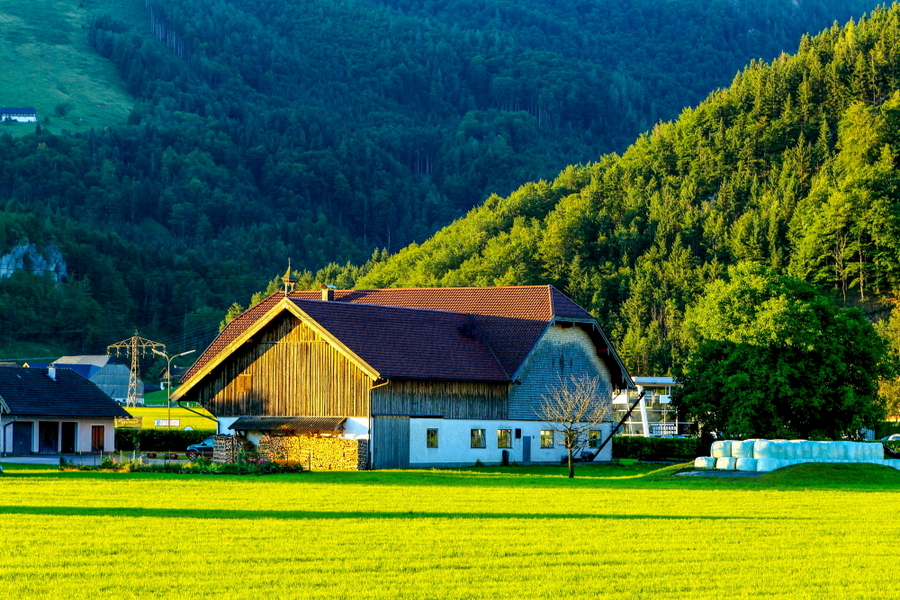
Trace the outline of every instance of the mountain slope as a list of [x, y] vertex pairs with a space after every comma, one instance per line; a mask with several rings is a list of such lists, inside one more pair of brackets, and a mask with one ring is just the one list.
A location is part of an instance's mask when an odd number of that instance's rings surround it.
[[[6, 136], [20, 126], [0, 128], [0, 256], [41, 240], [40, 253], [58, 248], [69, 266], [67, 281], [56, 284], [63, 296], [82, 299], [93, 318], [70, 324], [48, 299], [47, 282], [25, 268], [0, 283], [0, 296], [16, 299], [0, 306], [0, 343], [26, 339], [71, 343], [75, 352], [96, 351], [131, 334], [136, 326], [148, 337], [176, 336], [197, 313], [205, 317], [258, 289], [291, 258], [293, 265], [312, 270], [333, 261], [364, 261], [374, 247], [397, 248], [426, 237], [494, 192], [505, 194], [527, 180], [551, 175], [563, 167], [622, 147], [659, 117], [676, 114], [684, 104], [731, 79], [733, 71], [754, 55], [771, 55], [799, 40], [799, 31], [815, 30], [872, 4], [864, 1], [714, 0], [699, 7], [687, 0], [582, 2], [481, 0], [436, 3], [407, 0], [323, 0], [268, 2], [249, 0], [33, 0], [12, 0], [21, 12], [14, 34], [25, 37], [46, 12], [59, 12], [47, 24], [74, 11], [88, 10], [89, 23], [65, 32], [72, 45], [85, 41], [116, 66], [125, 88], [137, 101], [124, 124], [88, 129], [76, 124], [58, 136], [41, 125], [34, 134]], [[494, 240], [491, 252], [513, 276], [530, 263], [498, 250]], [[538, 191], [526, 214], [540, 217], [555, 200]], [[564, 248], [552, 261], [557, 272], [576, 256]], [[506, 216], [518, 215], [517, 200], [500, 202]], [[525, 219], [506, 235], [534, 234]], [[473, 277], [489, 278], [489, 269], [472, 265]], [[527, 277], [545, 277], [543, 266]], [[613, 301], [626, 293], [607, 291]]]
[[620, 155], [608, 155], [595, 163], [567, 168], [554, 181], [527, 184], [506, 198], [495, 196], [424, 243], [404, 249], [356, 281], [357, 287], [553, 283], [590, 308], [613, 333], [621, 354], [635, 374], [664, 373], [680, 355], [679, 327], [685, 306], [729, 264], [742, 260], [758, 261], [833, 289], [841, 300], [863, 302], [894, 293], [900, 280], [900, 182], [897, 171], [900, 139], [900, 9], [897, 5], [865, 19], [803, 39], [796, 56], [783, 55], [770, 64], [754, 62], [738, 75], [730, 87], [714, 93], [695, 109], [686, 109], [676, 121], [656, 126]]

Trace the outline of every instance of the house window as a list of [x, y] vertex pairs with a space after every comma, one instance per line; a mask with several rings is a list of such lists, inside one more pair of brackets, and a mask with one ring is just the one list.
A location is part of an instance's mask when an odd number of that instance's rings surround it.
[[553, 448], [554, 444], [554, 430], [541, 430], [540, 435], [540, 448]]
[[237, 393], [244, 393], [249, 392], [251, 387], [252, 377], [248, 372], [244, 374], [239, 374], [236, 381]]
[[426, 448], [438, 448], [438, 429], [434, 428], [430, 428], [426, 430]]
[[497, 448], [512, 448], [512, 438], [510, 429], [497, 429]]
[[590, 430], [588, 437], [588, 446], [592, 448], [598, 447], [600, 443], [600, 436], [601, 432], [598, 430]]
[[486, 442], [485, 429], [471, 429], [471, 448], [486, 448]]

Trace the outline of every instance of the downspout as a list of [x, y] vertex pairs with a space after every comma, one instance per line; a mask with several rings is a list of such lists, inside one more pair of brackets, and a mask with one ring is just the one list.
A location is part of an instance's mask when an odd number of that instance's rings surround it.
[[644, 400], [644, 390], [643, 386], [638, 386], [640, 393], [640, 400], [639, 404], [643, 434], [644, 437], [650, 437], [649, 423], [647, 410], [646, 403]]

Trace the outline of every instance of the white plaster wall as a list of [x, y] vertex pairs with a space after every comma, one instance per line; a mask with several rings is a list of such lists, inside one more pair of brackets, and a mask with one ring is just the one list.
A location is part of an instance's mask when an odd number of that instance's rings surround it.
[[349, 439], [369, 439], [369, 419], [361, 417], [348, 417], [344, 424], [344, 429], [342, 437]]
[[[472, 465], [478, 460], [485, 464], [500, 464], [503, 450], [509, 450], [511, 462], [523, 463], [523, 443], [526, 436], [531, 436], [531, 463], [556, 463], [567, 455], [566, 449], [556, 442], [554, 448], [546, 449], [540, 447], [540, 431], [552, 428], [547, 423], [536, 421], [512, 420], [481, 420], [410, 418], [410, 465], [416, 467], [435, 465]], [[497, 429], [511, 429], [512, 449], [497, 448]], [[471, 448], [471, 429], [485, 429], [486, 448]], [[438, 448], [426, 448], [426, 429], [438, 428]], [[609, 461], [612, 457], [612, 442], [604, 448], [597, 461]], [[601, 441], [608, 435], [612, 424], [605, 423], [597, 426], [601, 433]], [[517, 428], [522, 430], [522, 437], [515, 440], [515, 432]]]
[[[37, 453], [39, 449], [39, 422], [49, 422], [56, 423], [58, 430], [58, 439], [61, 444], [61, 435], [60, 422], [76, 422], [76, 445], [75, 452], [82, 452], [87, 453], [91, 452], [92, 432], [92, 426], [97, 425], [104, 427], [104, 452], [115, 452], [115, 423], [113, 419], [25, 419], [20, 418], [18, 422], [25, 422], [32, 423], [32, 443], [31, 452]], [[6, 428], [4, 452], [12, 452], [13, 444], [13, 426]], [[12, 418], [6, 417], [2, 419], [2, 426], [12, 422]]]

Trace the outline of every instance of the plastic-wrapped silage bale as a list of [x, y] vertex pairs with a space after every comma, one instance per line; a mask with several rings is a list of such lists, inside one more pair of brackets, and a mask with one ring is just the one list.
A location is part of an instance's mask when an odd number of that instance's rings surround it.
[[884, 458], [883, 446], [879, 443], [864, 443], [866, 457], [870, 460], [880, 460]]
[[812, 449], [812, 458], [815, 460], [820, 462], [829, 458], [828, 442], [810, 442]]
[[716, 459], [712, 457], [696, 457], [694, 463], [695, 468], [711, 469], [715, 468], [716, 464]]
[[716, 469], [723, 470], [735, 470], [736, 464], [736, 459], [732, 457], [722, 457], [716, 459]]
[[769, 440], [756, 440], [753, 447], [753, 457], [758, 459], [769, 458], [776, 458], [773, 454], [774, 448], [774, 444]]
[[778, 459], [766, 457], [757, 459], [757, 472], [767, 472], [775, 470], [781, 467], [782, 461]]
[[731, 441], [717, 441], [712, 443], [711, 448], [711, 456], [714, 458], [724, 458], [731, 457]]
[[733, 441], [731, 444], [731, 456], [735, 458], [754, 458], [754, 446], [755, 442], [750, 440], [746, 440], [744, 441]]
[[747, 457], [736, 458], [736, 469], [740, 471], [756, 471], [757, 467], [758, 459]]
[[843, 456], [843, 450], [840, 442], [828, 442], [828, 449], [827, 458], [833, 461], [840, 460]]

